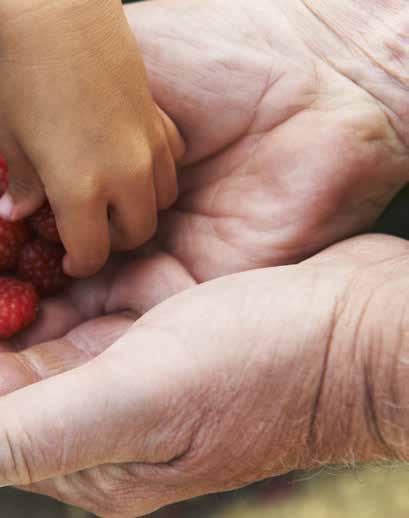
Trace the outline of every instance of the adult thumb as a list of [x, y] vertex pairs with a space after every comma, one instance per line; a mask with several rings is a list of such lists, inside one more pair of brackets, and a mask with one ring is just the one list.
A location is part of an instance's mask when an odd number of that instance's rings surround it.
[[133, 462], [154, 463], [166, 463], [177, 457], [187, 449], [190, 437], [179, 433], [186, 419], [182, 380], [187, 378], [180, 372], [183, 365], [174, 354], [178, 347], [178, 343], [170, 343], [173, 338], [153, 328], [143, 328], [137, 324], [110, 349], [97, 358], [76, 369], [19, 390], [0, 399], [0, 486], [11, 485], [26, 485], [104, 464]]

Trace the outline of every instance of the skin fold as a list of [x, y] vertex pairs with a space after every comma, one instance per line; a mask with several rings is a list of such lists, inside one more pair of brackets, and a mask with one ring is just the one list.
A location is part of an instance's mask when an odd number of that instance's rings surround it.
[[[386, 459], [408, 459], [407, 388], [407, 304], [405, 290], [409, 277], [409, 246], [404, 240], [377, 235], [358, 238], [338, 245], [298, 265], [257, 270], [225, 277], [182, 292], [149, 311], [134, 324], [131, 314], [110, 315], [86, 321], [60, 339], [46, 342], [17, 353], [1, 352], [1, 392], [6, 395], [0, 399], [0, 483], [18, 485], [82, 507], [102, 516], [142, 516], [164, 505], [198, 495], [235, 488], [260, 479], [303, 468], [315, 468], [323, 464], [362, 462]], [[132, 302], [138, 271], [136, 267], [125, 286], [115, 281], [110, 288], [114, 311], [127, 306], [130, 311], [141, 311]], [[145, 290], [143, 275], [136, 283]], [[73, 300], [79, 308], [83, 300]]]
[[[388, 459], [407, 459], [407, 339], [406, 289], [409, 251], [406, 241], [384, 236], [367, 236], [345, 241], [303, 261], [309, 255], [372, 224], [396, 191], [407, 182], [407, 149], [396, 119], [391, 116], [386, 99], [401, 92], [395, 81], [384, 81], [385, 102], [318, 56], [305, 35], [311, 14], [280, 9], [280, 2], [201, 2], [168, 0], [133, 6], [126, 12], [143, 51], [155, 100], [179, 127], [188, 147], [180, 178], [181, 194], [176, 206], [162, 215], [157, 240], [142, 250], [112, 260], [98, 276], [74, 284], [64, 296], [46, 302], [37, 325], [12, 345], [21, 349], [15, 354], [5, 342], [0, 361], [0, 483], [23, 486], [109, 517], [141, 516], [169, 503], [199, 495], [228, 489], [296, 469], [326, 464]], [[355, 62], [363, 78], [371, 78], [376, 66], [358, 57]]]
[[[398, 122], [386, 104], [390, 97], [399, 101], [401, 113], [409, 105], [405, 85], [400, 86], [391, 75], [378, 78], [376, 64], [346, 48], [342, 41], [332, 41], [331, 60], [347, 61], [360, 80], [350, 70], [340, 73], [341, 64], [331, 62], [317, 48], [329, 49], [326, 28], [299, 1], [281, 2], [262, 0], [256, 4], [243, 1], [200, 1], [184, 0], [142, 4], [129, 9], [128, 16], [141, 45], [155, 99], [178, 125], [187, 143], [185, 166], [179, 178], [181, 194], [175, 208], [164, 215], [160, 227], [161, 245], [185, 264], [196, 279], [201, 281], [245, 269], [296, 262], [334, 242], [369, 228], [393, 196], [407, 182], [408, 154]], [[376, 82], [376, 91], [366, 84]], [[363, 29], [357, 22], [356, 33]], [[309, 41], [314, 34], [314, 45]]]

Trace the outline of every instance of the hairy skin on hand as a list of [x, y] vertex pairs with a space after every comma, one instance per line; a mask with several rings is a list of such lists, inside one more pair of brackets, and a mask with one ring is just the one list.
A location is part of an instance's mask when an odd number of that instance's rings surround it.
[[[208, 492], [227, 489], [290, 470], [330, 463], [408, 458], [406, 364], [407, 290], [408, 243], [379, 236], [359, 238], [336, 246], [299, 265], [245, 273], [194, 287], [195, 283], [230, 272], [298, 260], [325, 245], [369, 225], [407, 178], [407, 150], [387, 112], [368, 89], [355, 83], [316, 54], [307, 43], [304, 29], [275, 3], [167, 1], [132, 7], [128, 12], [143, 47], [156, 100], [178, 123], [188, 143], [186, 166], [181, 175], [182, 195], [177, 206], [162, 217], [159, 245], [114, 261], [98, 277], [74, 285], [63, 297], [47, 302], [37, 327], [21, 339], [20, 346], [41, 342], [14, 355], [4, 343], [0, 386], [4, 394], [23, 388], [1, 399], [3, 450], [0, 465], [6, 483], [33, 484], [26, 489], [48, 494], [110, 518], [140, 516], [166, 504]], [[192, 288], [156, 307], [158, 303], [187, 288]], [[33, 400], [38, 401], [36, 416], [29, 412]], [[392, 83], [385, 81], [385, 91], [393, 92]], [[47, 377], [48, 382], [25, 386]], [[307, 9], [305, 22], [314, 19]], [[130, 330], [133, 320], [144, 315]]]
[[[198, 495], [230, 489], [296, 469], [317, 467], [327, 463], [345, 463], [408, 458], [407, 415], [402, 410], [407, 402], [406, 286], [408, 275], [408, 244], [395, 238], [371, 236], [342, 243], [297, 266], [260, 270], [227, 277], [177, 295], [145, 314], [131, 330], [132, 315], [108, 316], [84, 323], [61, 340], [44, 343], [16, 354], [5, 351], [1, 356], [3, 393], [26, 387], [0, 399], [1, 420], [0, 483], [25, 484], [25, 489], [48, 494], [106, 517], [142, 516], [164, 505]], [[136, 308], [121, 287], [113, 284], [111, 294], [120, 291], [116, 307]], [[95, 434], [95, 421], [100, 423], [100, 434]], [[35, 400], [37, 413], [28, 412]], [[49, 377], [45, 383], [26, 385]], [[55, 375], [74, 368], [62, 376]]]
[[[287, 6], [287, 12], [296, 19], [298, 14], [299, 21], [304, 30], [304, 38], [309, 47], [323, 60], [353, 82], [369, 93], [379, 104], [390, 120], [392, 125], [407, 147], [409, 140], [409, 104], [408, 97], [409, 75], [409, 54], [407, 48], [409, 36], [409, 8], [405, 0], [382, 0], [375, 2], [369, 2], [365, 0], [341, 2], [334, 0], [290, 0], [290, 2], [281, 2], [282, 7]], [[307, 18], [302, 12], [304, 7], [313, 15]]]

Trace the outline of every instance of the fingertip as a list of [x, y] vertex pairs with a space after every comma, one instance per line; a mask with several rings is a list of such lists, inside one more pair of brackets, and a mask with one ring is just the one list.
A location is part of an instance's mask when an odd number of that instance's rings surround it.
[[63, 272], [67, 275], [71, 277], [74, 277], [74, 275], [72, 275], [72, 270], [71, 259], [69, 255], [67, 253], [63, 258], [63, 262], [62, 264], [63, 268]]
[[72, 278], [80, 279], [88, 276], [86, 272], [84, 274], [84, 271], [76, 265], [69, 254], [68, 253], [64, 256], [63, 261], [63, 270], [66, 275]]
[[103, 268], [107, 261], [109, 256], [109, 252], [103, 256], [97, 258], [96, 259], [94, 255], [91, 259], [87, 258], [83, 258], [83, 260], [73, 260], [72, 256], [68, 253], [64, 256], [63, 261], [63, 269], [64, 273], [70, 277], [79, 279], [83, 279], [91, 277], [99, 272]]
[[107, 203], [100, 196], [92, 200], [81, 200], [73, 194], [54, 201], [57, 197], [51, 197], [50, 202], [53, 209], [59, 234], [66, 253], [63, 259], [63, 270], [68, 276], [80, 279], [90, 277], [97, 273], [105, 264], [108, 260], [111, 248]]

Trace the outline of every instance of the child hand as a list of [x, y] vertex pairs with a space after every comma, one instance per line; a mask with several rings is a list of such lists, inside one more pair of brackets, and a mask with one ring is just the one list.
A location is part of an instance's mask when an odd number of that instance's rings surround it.
[[175, 199], [177, 192], [175, 162], [183, 153], [183, 142], [176, 128], [169, 118], [156, 107], [149, 92], [143, 63], [119, 0], [6, 0], [0, 7], [0, 151], [9, 160], [10, 184], [7, 192], [0, 201], [0, 216], [10, 219], [19, 219], [30, 214], [48, 198], [55, 214], [60, 235], [67, 252], [64, 262], [65, 273], [79, 277], [92, 275], [103, 266], [111, 250], [128, 250], [136, 247], [150, 238], [155, 230], [158, 210], [166, 209]]

